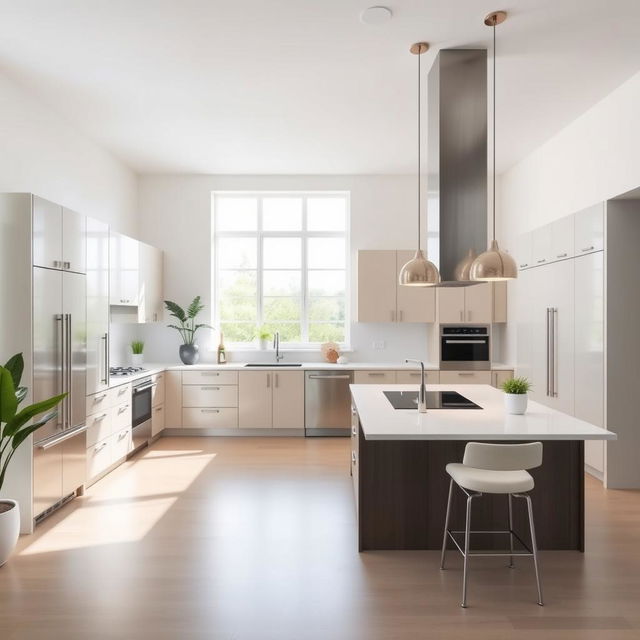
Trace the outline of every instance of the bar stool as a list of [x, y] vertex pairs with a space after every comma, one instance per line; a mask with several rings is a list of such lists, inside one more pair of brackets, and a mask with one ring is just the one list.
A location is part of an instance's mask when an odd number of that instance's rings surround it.
[[[462, 464], [458, 463], [447, 463], [446, 470], [451, 477], [448, 498], [441, 558], [441, 569], [445, 569], [445, 556], [448, 537], [452, 540], [464, 558], [462, 604], [463, 609], [467, 607], [468, 559], [474, 556], [501, 556], [507, 554], [486, 552], [470, 553], [469, 549], [470, 535], [476, 533], [508, 534], [510, 539], [509, 567], [513, 568], [513, 556], [525, 556], [533, 558], [538, 594], [538, 604], [542, 607], [543, 601], [531, 499], [527, 492], [534, 488], [534, 480], [526, 470], [538, 467], [542, 464], [542, 454], [543, 448], [541, 442], [517, 444], [493, 444], [470, 442], [466, 446]], [[497, 531], [470, 531], [472, 500], [485, 494], [508, 494], [509, 520], [509, 529]], [[531, 549], [527, 546], [513, 529], [513, 516], [512, 501], [514, 497], [523, 499], [527, 502], [531, 541]], [[454, 481], [467, 497], [465, 531], [453, 531], [449, 529], [449, 523]], [[528, 552], [514, 552], [514, 538], [518, 540]], [[464, 548], [463, 550], [454, 535], [464, 533]]]

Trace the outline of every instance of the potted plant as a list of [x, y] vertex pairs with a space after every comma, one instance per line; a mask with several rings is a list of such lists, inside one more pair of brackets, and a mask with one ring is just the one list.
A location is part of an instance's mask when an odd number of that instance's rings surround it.
[[[9, 464], [18, 447], [27, 439], [29, 435], [57, 416], [57, 406], [67, 394], [62, 394], [17, 410], [27, 394], [27, 389], [20, 386], [24, 363], [22, 354], [16, 354], [0, 370], [0, 493], [5, 480]], [[20, 523], [19, 504], [14, 500], [0, 498], [0, 567], [6, 562], [13, 551], [18, 539]]]
[[202, 328], [214, 328], [209, 325], [204, 323], [196, 324], [195, 319], [200, 312], [204, 309], [200, 296], [196, 296], [188, 307], [186, 311], [175, 302], [167, 300], [164, 301], [165, 305], [171, 316], [177, 319], [180, 324], [179, 325], [172, 324], [167, 326], [176, 329], [179, 333], [183, 342], [179, 349], [179, 354], [182, 361], [185, 365], [192, 365], [197, 363], [199, 359], [199, 354], [198, 345], [195, 344], [195, 335], [198, 330]]
[[505, 381], [501, 387], [505, 394], [505, 408], [508, 414], [521, 415], [525, 413], [527, 408], [528, 396], [527, 394], [531, 387], [531, 384], [527, 378], [521, 377], [517, 377]]
[[267, 329], [264, 326], [259, 328], [258, 333], [259, 344], [261, 350], [266, 350], [268, 347], [268, 341], [272, 338], [272, 333]]
[[131, 362], [133, 366], [142, 366], [144, 359], [143, 353], [144, 349], [144, 341], [135, 340], [130, 343], [131, 351]]

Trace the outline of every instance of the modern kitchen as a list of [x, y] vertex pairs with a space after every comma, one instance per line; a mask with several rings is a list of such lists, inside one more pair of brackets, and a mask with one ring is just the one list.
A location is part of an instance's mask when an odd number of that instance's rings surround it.
[[0, 634], [8, 638], [414, 639], [419, 638], [637, 638], [640, 591], [640, 445], [636, 401], [640, 348], [635, 319], [640, 233], [640, 39], [640, 7], [630, 0], [614, 0], [605, 17], [597, 0], [555, 6], [541, 0], [517, 0], [508, 6], [403, 0], [394, 4], [165, 2], [95, 3], [27, 1], [3, 6], [0, 46], [0, 140], [0, 439]]

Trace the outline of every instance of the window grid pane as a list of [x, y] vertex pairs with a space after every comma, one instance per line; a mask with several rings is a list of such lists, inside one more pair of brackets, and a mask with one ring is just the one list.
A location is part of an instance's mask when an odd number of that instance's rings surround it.
[[[315, 344], [330, 340], [343, 343], [348, 339], [347, 326], [348, 274], [347, 263], [348, 195], [267, 194], [236, 194], [236, 200], [255, 201], [257, 210], [257, 228], [255, 232], [247, 229], [246, 219], [236, 224], [227, 217], [224, 225], [218, 225], [219, 200], [226, 196], [214, 195], [216, 260], [214, 279], [217, 326], [224, 332], [226, 341], [231, 344], [252, 344], [262, 326], [268, 332], [280, 331], [282, 344], [298, 345]], [[296, 212], [301, 203], [301, 231]]]

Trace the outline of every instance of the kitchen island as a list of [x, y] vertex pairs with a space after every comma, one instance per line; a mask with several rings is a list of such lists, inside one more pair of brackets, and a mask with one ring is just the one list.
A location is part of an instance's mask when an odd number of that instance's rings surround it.
[[[530, 471], [537, 484], [531, 493], [537, 528], [539, 549], [584, 551], [584, 441], [590, 439], [616, 439], [616, 434], [531, 401], [526, 415], [518, 416], [505, 414], [503, 392], [487, 385], [427, 385], [427, 392], [456, 392], [478, 407], [428, 409], [427, 414], [419, 414], [417, 409], [394, 409], [384, 391], [417, 391], [417, 385], [351, 385], [352, 402], [351, 466], [358, 519], [359, 551], [382, 549], [441, 549], [449, 479], [444, 467], [450, 462], [461, 462], [466, 441], [509, 443], [543, 441], [543, 465]], [[477, 530], [505, 529], [508, 517], [506, 496], [484, 495], [474, 507], [473, 528]], [[456, 529], [464, 520], [464, 501], [461, 493], [456, 490], [452, 507], [452, 523]], [[514, 528], [524, 540], [528, 540], [526, 512], [515, 509]], [[500, 536], [478, 536], [476, 542], [485, 548], [502, 547]]]

